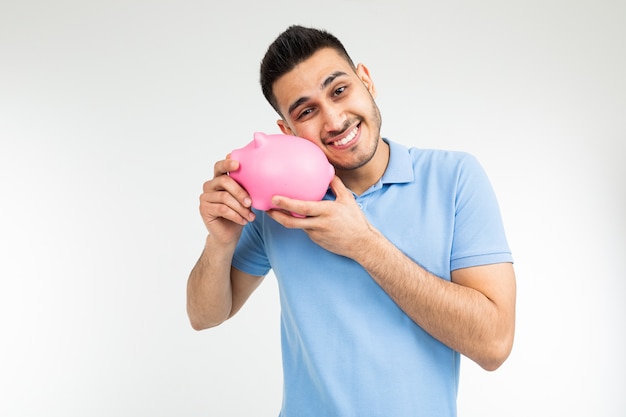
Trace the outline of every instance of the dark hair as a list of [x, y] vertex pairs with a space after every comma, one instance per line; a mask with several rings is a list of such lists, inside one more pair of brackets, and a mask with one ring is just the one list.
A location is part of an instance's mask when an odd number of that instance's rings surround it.
[[333, 49], [345, 58], [354, 69], [354, 64], [343, 45], [335, 36], [324, 30], [303, 27], [296, 25], [292, 25], [275, 39], [269, 47], [261, 63], [260, 70], [260, 81], [262, 90], [265, 97], [275, 110], [280, 114], [273, 90], [273, 85], [279, 78], [293, 69], [297, 65], [310, 57], [320, 49], [328, 47]]

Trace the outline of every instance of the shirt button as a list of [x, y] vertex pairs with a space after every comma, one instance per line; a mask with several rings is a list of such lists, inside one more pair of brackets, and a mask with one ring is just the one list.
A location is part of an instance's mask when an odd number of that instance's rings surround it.
[[358, 207], [361, 209], [363, 209], [363, 204], [362, 203], [358, 203]]

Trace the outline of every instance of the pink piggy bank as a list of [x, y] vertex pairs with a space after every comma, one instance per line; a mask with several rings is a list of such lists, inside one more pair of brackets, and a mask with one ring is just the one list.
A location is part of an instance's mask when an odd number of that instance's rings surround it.
[[273, 195], [280, 195], [299, 200], [318, 201], [323, 198], [334, 175], [335, 171], [320, 148], [308, 140], [294, 136], [279, 134], [267, 135], [256, 131], [253, 141], [244, 147], [231, 151], [230, 158], [240, 163], [239, 169], [228, 174], [250, 193], [253, 207], [263, 211], [276, 208], [271, 202]]

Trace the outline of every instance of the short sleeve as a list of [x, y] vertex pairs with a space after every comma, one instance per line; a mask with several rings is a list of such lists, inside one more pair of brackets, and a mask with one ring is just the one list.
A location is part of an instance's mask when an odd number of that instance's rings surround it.
[[271, 266], [265, 251], [265, 247], [262, 235], [262, 229], [264, 224], [267, 219], [264, 213], [255, 210], [256, 217], [255, 221], [249, 223], [243, 228], [241, 236], [236, 248], [232, 263], [232, 266], [246, 273], [257, 276], [263, 276], [267, 274], [271, 268]]
[[500, 210], [493, 188], [484, 170], [474, 156], [466, 155], [460, 162], [457, 180], [457, 189], [455, 203], [454, 231], [451, 258], [451, 270], [474, 266], [505, 262], [513, 262], [512, 255], [506, 237]]

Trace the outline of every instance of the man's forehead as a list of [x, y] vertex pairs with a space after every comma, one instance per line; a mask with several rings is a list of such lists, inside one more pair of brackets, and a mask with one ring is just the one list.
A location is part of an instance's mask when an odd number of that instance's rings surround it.
[[[335, 80], [342, 77], [347, 76], [347, 73], [340, 71], [335, 71], [327, 77], [323, 79], [323, 80], [319, 85], [319, 91], [321, 92], [332, 85]], [[293, 102], [289, 104], [288, 113], [290, 113], [301, 104], [307, 101], [310, 98], [306, 95], [299, 97], [299, 98]]]
[[327, 88], [337, 79], [350, 76], [353, 71], [350, 65], [345, 58], [333, 49], [329, 48], [324, 48], [297, 65], [291, 70], [276, 80], [274, 84], [274, 93], [281, 106], [289, 106], [291, 109], [294, 100], [301, 100], [302, 97], [306, 97]]

